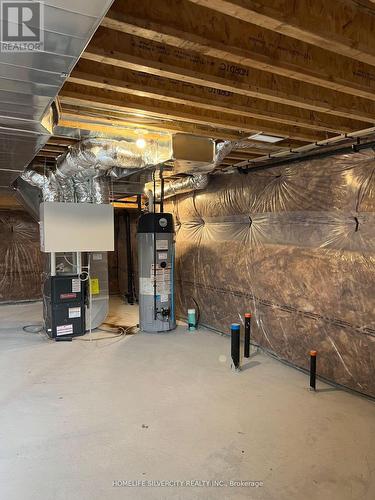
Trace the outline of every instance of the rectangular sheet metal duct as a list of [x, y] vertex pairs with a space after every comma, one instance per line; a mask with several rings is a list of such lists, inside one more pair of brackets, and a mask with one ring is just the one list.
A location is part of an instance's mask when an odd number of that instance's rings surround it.
[[[46, 143], [52, 132], [51, 122], [48, 111], [58, 93], [113, 1], [87, 0], [74, 1], [70, 0], [46, 0], [44, 4], [44, 24], [42, 28], [44, 39], [44, 50], [37, 52], [8, 52], [0, 51], [0, 170], [0, 187], [7, 187], [32, 160], [41, 147]], [[9, 174], [13, 169], [14, 175]]]

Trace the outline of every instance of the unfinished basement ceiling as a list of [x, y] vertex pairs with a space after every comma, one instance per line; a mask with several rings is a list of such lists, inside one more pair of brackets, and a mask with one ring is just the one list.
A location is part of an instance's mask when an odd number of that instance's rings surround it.
[[44, 14], [43, 29], [44, 47], [43, 51], [21, 52], [13, 52], [0, 51], [0, 191], [9, 190], [9, 186], [32, 160], [51, 135], [57, 119], [56, 113], [50, 112], [50, 107], [83, 51], [111, 4], [113, 0], [82, 0], [78, 2], [64, 0], [45, 0], [44, 5]]
[[[160, 0], [151, 3], [145, 0], [116, 0], [61, 91], [60, 102], [62, 107], [61, 126], [106, 135], [117, 135], [122, 127], [136, 126], [142, 129], [190, 133], [222, 140], [240, 140], [259, 133], [280, 137], [281, 141], [274, 144], [257, 140], [250, 140], [246, 149], [233, 150], [220, 167], [225, 169], [251, 162], [277, 152], [287, 153], [301, 147], [317, 143], [325, 145], [325, 141], [341, 135], [341, 143], [349, 142], [345, 135], [366, 129], [370, 135], [375, 119], [375, 3], [369, 0], [300, 0], [294, 3], [287, 0]], [[42, 156], [54, 161], [51, 149], [48, 145]]]

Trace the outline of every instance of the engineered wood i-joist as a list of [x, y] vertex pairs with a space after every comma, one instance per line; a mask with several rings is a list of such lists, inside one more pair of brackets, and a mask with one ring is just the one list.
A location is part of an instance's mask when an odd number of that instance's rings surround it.
[[[161, 121], [155, 120], [151, 123], [139, 123], [139, 119], [134, 122], [128, 121], [123, 121], [122, 117], [114, 118], [110, 116], [106, 118], [103, 113], [107, 110], [97, 110], [98, 115], [96, 119], [92, 113], [92, 109], [80, 107], [70, 109], [64, 106], [62, 115], [59, 123], [63, 127], [85, 130], [96, 132], [113, 137], [127, 136], [127, 132], [123, 128], [134, 127], [140, 130], [159, 130], [174, 133], [187, 133], [212, 138], [236, 141], [242, 139], [245, 135], [224, 129], [204, 127], [194, 124], [175, 121]], [[88, 106], [93, 104], [89, 101]], [[64, 109], [68, 109], [65, 113]]]
[[205, 55], [222, 59], [227, 62], [260, 69], [305, 82], [309, 82], [327, 88], [375, 100], [375, 68], [370, 65], [321, 48], [276, 32], [195, 4], [187, 0], [160, 0], [152, 3], [152, 9], [148, 0], [129, 0], [116, 4], [108, 13], [103, 22], [103, 26], [184, 49], [189, 49]]
[[99, 63], [142, 72], [183, 82], [209, 87], [214, 92], [218, 92], [215, 96], [216, 101], [224, 99], [220, 91], [233, 93], [280, 103], [301, 108], [330, 114], [356, 120], [374, 123], [375, 119], [375, 102], [370, 100], [335, 91], [264, 71], [242, 65], [232, 65], [223, 60], [202, 55], [183, 49], [174, 47], [100, 27], [92, 41], [82, 56], [83, 59]]
[[251, 97], [189, 83], [160, 77], [113, 66], [98, 65], [91, 61], [79, 61], [68, 82], [109, 90], [186, 105], [193, 105], [200, 108], [233, 113], [244, 116], [290, 125], [300, 126], [316, 130], [341, 133], [367, 128], [370, 124], [365, 122], [334, 116], [259, 99], [255, 99]]
[[296, 1], [282, 0], [190, 0], [190, 2], [206, 7], [236, 18], [277, 32], [317, 46], [325, 50], [329, 50], [371, 65], [375, 65], [375, 5], [370, 5], [353, 0], [300, 0]]
[[158, 117], [164, 117], [204, 125], [217, 126], [243, 132], [253, 133], [261, 131], [267, 133], [312, 142], [322, 140], [330, 136], [324, 133], [298, 127], [279, 124], [275, 125], [270, 122], [236, 115], [208, 110], [204, 110], [190, 106], [182, 106], [153, 99], [142, 98], [132, 95], [124, 95], [119, 93], [75, 84], [67, 83], [60, 94], [62, 102], [79, 105], [85, 105], [92, 104], [107, 109], [130, 111]]

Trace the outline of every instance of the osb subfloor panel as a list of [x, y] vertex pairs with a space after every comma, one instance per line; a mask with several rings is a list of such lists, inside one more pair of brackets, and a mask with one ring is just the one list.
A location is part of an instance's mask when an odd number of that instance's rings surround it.
[[[319, 384], [319, 392], [310, 394], [306, 375], [255, 352], [240, 374], [233, 374], [228, 367], [229, 339], [204, 330], [190, 335], [182, 325], [173, 333], [161, 335], [139, 334], [122, 339], [88, 342], [54, 343], [37, 334], [23, 333], [21, 326], [39, 321], [41, 304], [0, 306], [0, 393], [1, 397], [0, 498], [8, 500], [51, 499], [57, 500], [150, 499], [195, 499], [334, 500], [375, 499], [375, 405], [368, 400]], [[263, 481], [264, 485], [256, 489], [247, 487], [192, 487], [180, 488], [114, 487], [113, 482], [126, 480], [174, 480]], [[112, 303], [112, 318], [127, 325], [137, 319], [136, 307], [123, 306], [118, 299]]]

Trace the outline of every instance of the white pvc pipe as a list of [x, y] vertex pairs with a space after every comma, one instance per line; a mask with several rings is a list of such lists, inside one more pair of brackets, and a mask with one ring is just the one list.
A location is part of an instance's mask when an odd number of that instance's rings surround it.
[[82, 256], [80, 252], [76, 252], [76, 260], [77, 268], [76, 266], [77, 273], [79, 276], [82, 272]]
[[50, 255], [50, 272], [51, 276], [56, 276], [56, 254], [55, 252], [51, 252]]

